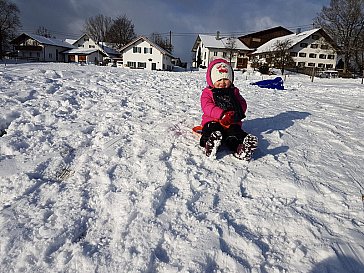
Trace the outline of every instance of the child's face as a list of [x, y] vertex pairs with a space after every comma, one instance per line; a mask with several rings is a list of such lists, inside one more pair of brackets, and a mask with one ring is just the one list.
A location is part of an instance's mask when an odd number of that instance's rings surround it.
[[219, 80], [214, 83], [214, 87], [217, 88], [229, 88], [231, 84], [231, 81], [227, 79], [222, 79], [220, 80]]

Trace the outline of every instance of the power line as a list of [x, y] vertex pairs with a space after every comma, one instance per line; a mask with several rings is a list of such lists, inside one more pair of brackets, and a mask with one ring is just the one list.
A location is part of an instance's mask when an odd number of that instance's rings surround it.
[[[50, 33], [53, 37], [53, 35], [58, 36], [56, 35], [63, 36], [71, 38], [78, 38], [83, 34], [81, 33], [75, 33], [65, 32], [57, 30], [53, 30], [46, 28]], [[34, 28], [30, 27], [26, 27], [28, 28], [21, 28], [20, 27], [19, 32], [31, 33], [35, 33], [38, 29], [39, 27]]]
[[[191, 36], [194, 35], [194, 36], [199, 35], [216, 35], [216, 32], [173, 32], [172, 30], [172, 36], [175, 37]], [[220, 35], [225, 36], [241, 36], [246, 35], [252, 33], [262, 31], [260, 30], [249, 30], [242, 32], [238, 31], [226, 32], [220, 32]], [[307, 25], [303, 25], [286, 27], [286, 29], [293, 31], [295, 31], [299, 28], [308, 30], [308, 29], [312, 28], [312, 24], [305, 24]], [[165, 32], [161, 33], [157, 33], [162, 36], [166, 36], [166, 37], [170, 35], [170, 32]], [[147, 36], [149, 35], [145, 35], [143, 36]]]
[[[155, 32], [148, 34], [141, 34], [148, 37], [151, 36], [156, 33], [163, 37], [169, 38], [170, 36], [175, 37], [184, 37], [202, 35], [216, 35], [216, 32], [176, 32], [171, 31], [167, 32], [160, 32], [162, 33]], [[47, 28], [51, 35], [67, 37], [68, 38], [78, 38], [84, 33], [80, 32], [74, 33], [68, 32], [64, 32], [62, 31], [49, 29]], [[224, 32], [220, 32], [221, 37], [222, 36], [243, 36], [252, 33], [262, 31], [260, 30], [248, 30], [246, 31], [238, 31]], [[298, 30], [296, 29], [301, 28], [303, 30], [312, 28], [312, 24], [305, 24], [307, 25], [303, 25], [286, 27], [286, 29], [293, 31]], [[21, 27], [20, 32], [28, 32], [32, 33], [36, 32], [39, 27], [40, 26], [32, 28], [32, 26], [28, 26], [27, 28], [22, 28]]]

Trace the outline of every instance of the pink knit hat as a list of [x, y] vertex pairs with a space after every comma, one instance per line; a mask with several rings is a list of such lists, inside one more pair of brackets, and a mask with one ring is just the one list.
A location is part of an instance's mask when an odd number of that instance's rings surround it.
[[232, 68], [226, 60], [222, 59], [216, 59], [209, 64], [208, 69], [206, 74], [206, 78], [208, 85], [212, 87], [216, 81], [223, 79], [229, 79], [233, 84], [234, 77], [233, 70]]

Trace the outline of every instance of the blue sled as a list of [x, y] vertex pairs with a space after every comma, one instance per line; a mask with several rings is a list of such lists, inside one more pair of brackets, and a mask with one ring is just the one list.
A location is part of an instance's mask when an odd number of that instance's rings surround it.
[[283, 81], [284, 80], [280, 77], [277, 77], [273, 79], [264, 80], [253, 83], [250, 84], [252, 85], [256, 85], [262, 88], [276, 89], [280, 90], [284, 90]]

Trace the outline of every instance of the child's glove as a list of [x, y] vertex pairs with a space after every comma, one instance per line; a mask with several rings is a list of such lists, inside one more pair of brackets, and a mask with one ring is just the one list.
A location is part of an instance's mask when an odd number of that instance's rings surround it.
[[235, 112], [233, 111], [228, 111], [226, 112], [225, 112], [220, 120], [220, 124], [227, 127], [227, 126], [231, 125], [234, 121], [234, 116]]

